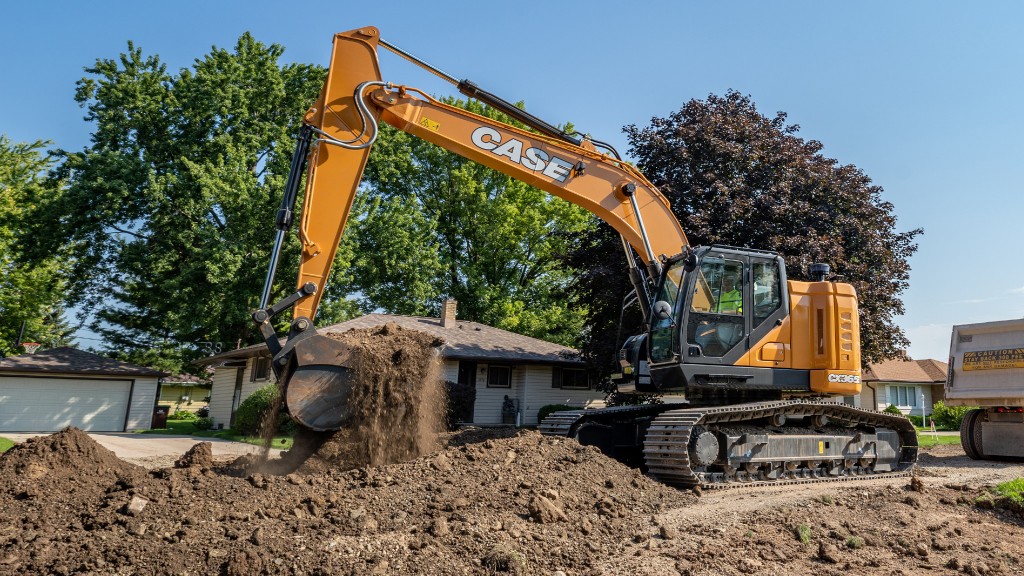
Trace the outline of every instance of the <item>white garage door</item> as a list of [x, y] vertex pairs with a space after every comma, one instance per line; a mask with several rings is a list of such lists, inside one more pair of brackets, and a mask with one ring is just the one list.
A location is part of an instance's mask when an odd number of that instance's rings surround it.
[[49, 432], [58, 431], [68, 426], [74, 426], [86, 431], [100, 432], [124, 430], [131, 385], [131, 381], [88, 379], [9, 377], [0, 377], [0, 431], [17, 432]]

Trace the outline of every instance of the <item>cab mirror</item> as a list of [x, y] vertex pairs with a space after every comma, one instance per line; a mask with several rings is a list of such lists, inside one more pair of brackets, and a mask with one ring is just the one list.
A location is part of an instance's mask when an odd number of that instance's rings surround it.
[[692, 251], [688, 251], [684, 258], [684, 262], [683, 267], [686, 272], [691, 272], [697, 268], [698, 262], [697, 255]]
[[654, 303], [653, 310], [656, 317], [664, 320], [672, 318], [672, 306], [667, 301], [659, 300]]

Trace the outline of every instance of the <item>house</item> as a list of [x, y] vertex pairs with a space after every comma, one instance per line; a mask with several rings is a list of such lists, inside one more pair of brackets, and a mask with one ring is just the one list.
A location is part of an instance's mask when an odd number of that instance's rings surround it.
[[879, 363], [869, 364], [862, 377], [863, 384], [859, 400], [862, 407], [879, 410], [883, 410], [890, 405], [896, 405], [905, 415], [926, 416], [931, 414], [934, 403], [944, 399], [944, 384], [946, 380], [947, 364], [938, 360], [928, 359], [926, 360], [890, 360]]
[[[444, 366], [444, 379], [475, 389], [472, 410], [466, 412], [469, 423], [487, 425], [517, 422], [522, 425], [536, 425], [538, 409], [549, 404], [561, 404], [579, 407], [603, 406], [604, 393], [595, 389], [574, 349], [481, 324], [456, 319], [456, 301], [448, 300], [439, 318], [373, 314], [318, 329], [320, 333], [340, 332], [377, 327], [392, 322], [405, 329], [416, 330], [441, 338], [446, 342], [441, 352]], [[242, 400], [258, 389], [273, 381], [273, 374], [269, 369], [270, 357], [265, 345], [257, 345], [215, 355], [201, 360], [200, 364], [214, 367], [209, 415], [217, 426], [230, 427], [235, 411]], [[510, 405], [511, 411], [502, 409]]]
[[208, 405], [212, 386], [208, 376], [203, 378], [190, 374], [179, 374], [171, 376], [167, 376], [160, 379], [158, 404], [171, 407], [171, 412], [178, 410], [194, 412]]
[[0, 432], [53, 432], [71, 426], [92, 432], [125, 432], [150, 428], [157, 396], [158, 378], [168, 375], [159, 371], [114, 360], [70, 347], [60, 347], [27, 354], [0, 359]]

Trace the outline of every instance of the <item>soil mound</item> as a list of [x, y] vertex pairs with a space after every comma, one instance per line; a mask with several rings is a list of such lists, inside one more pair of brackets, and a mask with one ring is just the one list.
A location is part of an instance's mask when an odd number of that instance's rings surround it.
[[29, 486], [37, 491], [55, 482], [59, 483], [69, 478], [74, 478], [85, 484], [97, 480], [102, 482], [113, 478], [145, 474], [145, 469], [120, 460], [114, 453], [100, 445], [80, 429], [70, 427], [49, 436], [31, 438], [0, 455], [0, 484], [21, 490]]
[[174, 464], [176, 468], [209, 467], [213, 465], [213, 454], [211, 442], [201, 442], [196, 444], [177, 460]]

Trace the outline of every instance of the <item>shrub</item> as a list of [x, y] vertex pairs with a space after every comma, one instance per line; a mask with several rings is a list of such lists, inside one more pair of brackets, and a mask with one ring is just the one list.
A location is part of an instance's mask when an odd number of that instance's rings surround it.
[[1016, 479], [1006, 482], [1000, 484], [995, 487], [995, 492], [1002, 497], [1019, 507], [1024, 507], [1024, 478], [1016, 478]]
[[882, 412], [897, 415], [902, 415], [902, 411], [897, 407], [893, 404], [889, 404]]
[[908, 415], [907, 418], [911, 421], [914, 426], [919, 427], [924, 426], [923, 420], [924, 420], [922, 416]]
[[255, 435], [260, 434], [263, 420], [270, 413], [279, 394], [279, 387], [275, 384], [268, 384], [258, 390], [242, 401], [235, 413], [234, 429], [244, 434]]
[[213, 420], [208, 417], [198, 417], [193, 423], [194, 428], [197, 430], [210, 430], [213, 426]]
[[850, 536], [846, 542], [846, 546], [851, 549], [858, 549], [864, 547], [864, 541], [862, 538], [855, 536]]
[[168, 416], [168, 420], [193, 420], [199, 417], [191, 412], [180, 410], [178, 410]]
[[973, 407], [955, 407], [947, 406], [941, 401], [934, 403], [933, 410], [933, 415], [937, 428], [948, 430], [959, 430], [962, 422], [965, 416]]
[[541, 407], [538, 411], [538, 423], [542, 422], [546, 417], [555, 412], [570, 410], [577, 410], [580, 408], [559, 404], [549, 404]]
[[203, 406], [197, 410], [195, 414], [199, 417], [201, 418], [208, 417], [210, 411], [209, 406]]
[[796, 536], [800, 542], [806, 544], [810, 542], [812, 538], [812, 534], [810, 526], [805, 524], [801, 524], [795, 528], [794, 532]]

